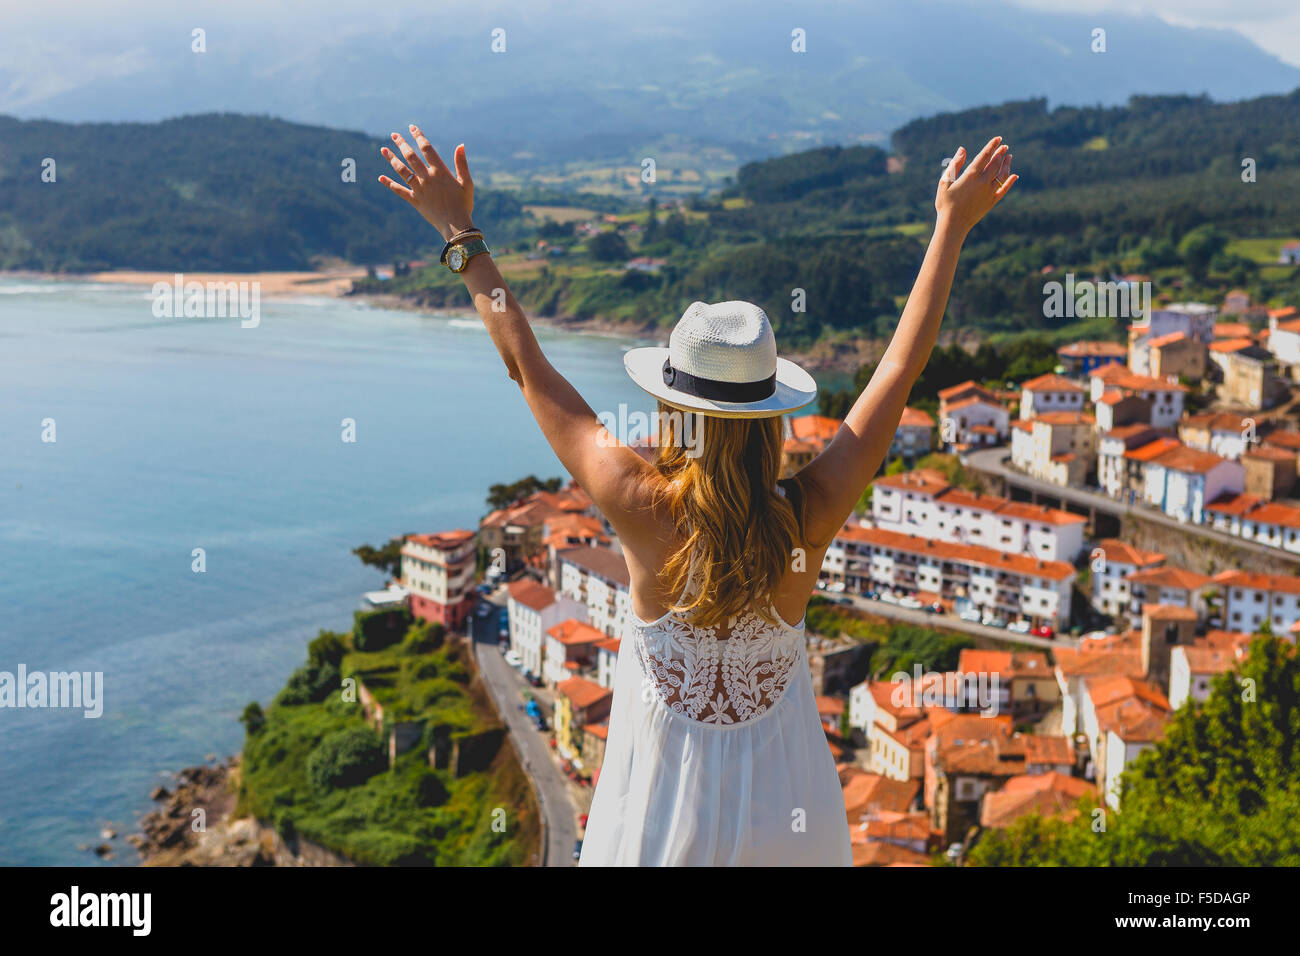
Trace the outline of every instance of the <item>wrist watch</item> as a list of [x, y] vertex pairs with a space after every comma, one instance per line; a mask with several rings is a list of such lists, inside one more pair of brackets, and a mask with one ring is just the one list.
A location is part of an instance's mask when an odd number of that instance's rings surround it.
[[483, 237], [479, 235], [468, 238], [450, 245], [444, 252], [440, 261], [454, 273], [462, 273], [473, 256], [490, 251]]

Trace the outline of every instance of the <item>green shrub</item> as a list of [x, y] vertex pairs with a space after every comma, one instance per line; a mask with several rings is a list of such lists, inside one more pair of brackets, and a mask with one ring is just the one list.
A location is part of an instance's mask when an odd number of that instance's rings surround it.
[[377, 735], [368, 728], [347, 728], [327, 735], [311, 752], [305, 765], [309, 783], [319, 794], [333, 789], [357, 786], [387, 767], [387, 757]]
[[244, 727], [247, 735], [251, 736], [255, 735], [263, 729], [266, 723], [266, 716], [258, 702], [254, 701], [247, 705], [241, 715], [240, 720]]
[[333, 632], [321, 630], [317, 638], [310, 642], [308, 646], [308, 660], [310, 664], [319, 667], [330, 663], [336, 667], [340, 665], [347, 650], [346, 644], [343, 636]]
[[368, 652], [384, 649], [400, 641], [406, 634], [411, 624], [411, 615], [408, 608], [401, 607], [368, 612], [357, 611], [355, 615], [354, 644], [357, 650]]
[[318, 667], [307, 663], [293, 672], [284, 688], [277, 697], [276, 702], [281, 705], [292, 706], [323, 701], [331, 692], [341, 687], [341, 676], [338, 666], [334, 664], [327, 664]]

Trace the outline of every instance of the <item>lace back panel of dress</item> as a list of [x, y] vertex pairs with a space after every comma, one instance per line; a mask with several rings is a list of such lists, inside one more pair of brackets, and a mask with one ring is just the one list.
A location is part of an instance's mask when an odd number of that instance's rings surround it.
[[694, 627], [672, 614], [653, 624], [636, 626], [635, 645], [644, 677], [643, 694], [655, 693], [676, 713], [705, 724], [734, 724], [756, 719], [776, 704], [791, 680], [803, 641], [803, 629], [771, 624], [752, 612], [733, 622], [729, 636], [719, 637], [719, 628]]

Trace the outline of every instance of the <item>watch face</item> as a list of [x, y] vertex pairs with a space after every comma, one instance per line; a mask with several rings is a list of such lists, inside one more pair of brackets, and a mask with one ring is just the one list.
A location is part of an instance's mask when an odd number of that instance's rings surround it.
[[458, 248], [450, 251], [448, 255], [448, 264], [453, 271], [459, 271], [464, 267], [465, 259], [463, 252]]

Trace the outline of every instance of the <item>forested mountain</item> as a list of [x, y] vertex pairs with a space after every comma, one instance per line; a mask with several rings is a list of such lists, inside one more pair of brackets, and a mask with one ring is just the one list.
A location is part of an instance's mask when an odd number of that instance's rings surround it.
[[[383, 142], [364, 134], [310, 127], [265, 117], [212, 114], [151, 123], [70, 124], [0, 117], [0, 268], [91, 270], [107, 268], [249, 270], [310, 268], [312, 257], [333, 256], [360, 263], [392, 261], [393, 255], [428, 241], [428, 229], [376, 181], [380, 172], [392, 172], [378, 151]], [[520, 205], [510, 194], [498, 192], [481, 197], [477, 216], [500, 231], [519, 223]], [[355, 178], [344, 180], [346, 161], [355, 162]]]

